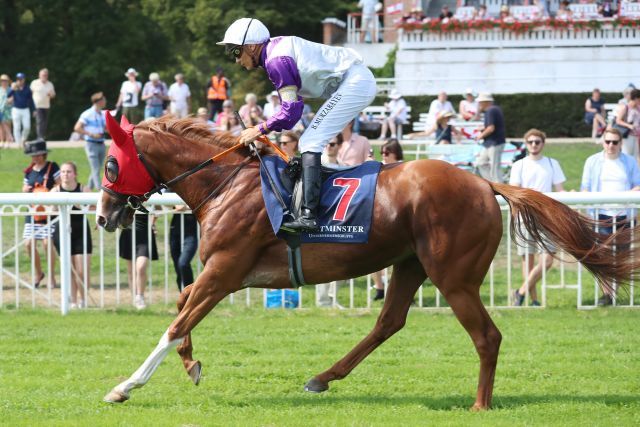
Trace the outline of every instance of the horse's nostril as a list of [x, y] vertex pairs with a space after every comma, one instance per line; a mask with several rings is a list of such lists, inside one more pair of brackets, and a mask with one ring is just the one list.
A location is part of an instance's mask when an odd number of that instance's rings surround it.
[[106, 225], [107, 221], [105, 217], [100, 215], [100, 216], [97, 217], [97, 222], [99, 226], [104, 227]]

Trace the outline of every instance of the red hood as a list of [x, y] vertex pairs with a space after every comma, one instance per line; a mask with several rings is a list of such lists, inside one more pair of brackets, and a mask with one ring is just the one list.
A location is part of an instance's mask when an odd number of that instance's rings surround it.
[[108, 156], [114, 157], [117, 161], [119, 170], [117, 179], [115, 183], [109, 182], [103, 175], [102, 186], [121, 194], [138, 196], [142, 195], [150, 190], [154, 187], [154, 182], [142, 162], [139, 160], [133, 137], [134, 125], [130, 124], [123, 114], [120, 125], [116, 121], [110, 113], [105, 110], [106, 127], [113, 141], [109, 149]]

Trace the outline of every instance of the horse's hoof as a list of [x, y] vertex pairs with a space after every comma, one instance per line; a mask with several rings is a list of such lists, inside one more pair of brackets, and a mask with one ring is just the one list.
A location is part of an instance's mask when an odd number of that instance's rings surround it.
[[129, 399], [129, 396], [114, 389], [109, 392], [103, 399], [104, 402], [111, 403], [122, 403]]
[[199, 361], [195, 361], [194, 365], [189, 369], [188, 373], [192, 381], [196, 386], [199, 384], [201, 376], [202, 369], [202, 365]]
[[481, 405], [476, 403], [470, 409], [470, 411], [475, 412], [477, 412], [486, 411], [490, 409], [490, 407]]
[[308, 392], [315, 393], [320, 393], [325, 391], [329, 389], [329, 387], [328, 383], [326, 383], [322, 382], [316, 378], [312, 378], [312, 379], [308, 381], [305, 385], [304, 390]]

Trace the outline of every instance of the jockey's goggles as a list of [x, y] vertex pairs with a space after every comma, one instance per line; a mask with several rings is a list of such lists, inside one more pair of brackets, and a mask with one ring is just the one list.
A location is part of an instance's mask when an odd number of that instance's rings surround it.
[[251, 22], [255, 19], [251, 18], [244, 33], [241, 44], [239, 45], [230, 44], [226, 45], [226, 53], [235, 59], [239, 58], [242, 54], [243, 45], [244, 45], [247, 35], [248, 31], [251, 26]]

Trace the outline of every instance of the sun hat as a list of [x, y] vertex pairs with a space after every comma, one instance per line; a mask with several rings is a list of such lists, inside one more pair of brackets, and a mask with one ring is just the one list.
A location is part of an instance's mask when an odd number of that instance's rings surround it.
[[493, 102], [494, 100], [494, 99], [490, 93], [481, 93], [476, 99], [477, 102]]
[[8, 75], [6, 74], [2, 74], [0, 77], [0, 81], [11, 81]]
[[149, 79], [151, 81], [156, 81], [160, 80], [159, 74], [156, 72], [152, 72], [151, 74], [150, 72]]
[[390, 99], [395, 100], [396, 100], [402, 97], [402, 95], [396, 89], [392, 89], [394, 90], [391, 90], [388, 96]]
[[198, 108], [197, 113], [198, 116], [203, 115], [207, 115], [208, 113], [208, 112], [207, 108], [203, 107], [199, 107], [201, 108]]
[[466, 95], [469, 94], [475, 97], [476, 96], [478, 95], [474, 92], [473, 88], [469, 87], [465, 90], [464, 94]]
[[43, 138], [39, 138], [35, 140], [30, 142], [25, 143], [24, 154], [32, 156], [40, 155], [48, 153], [49, 151], [47, 148], [46, 142]]
[[441, 119], [453, 117], [454, 115], [452, 112], [447, 110], [448, 111], [442, 111], [437, 114], [437, 119]]
[[139, 73], [134, 69], [136, 68], [128, 68], [124, 75], [128, 77], [131, 74], [135, 74], [133, 75], [138, 76]]
[[266, 26], [259, 20], [252, 18], [240, 18], [231, 24], [226, 31], [223, 40], [215, 44], [222, 45], [231, 44], [235, 45], [256, 44], [262, 44], [270, 39], [270, 33]]

